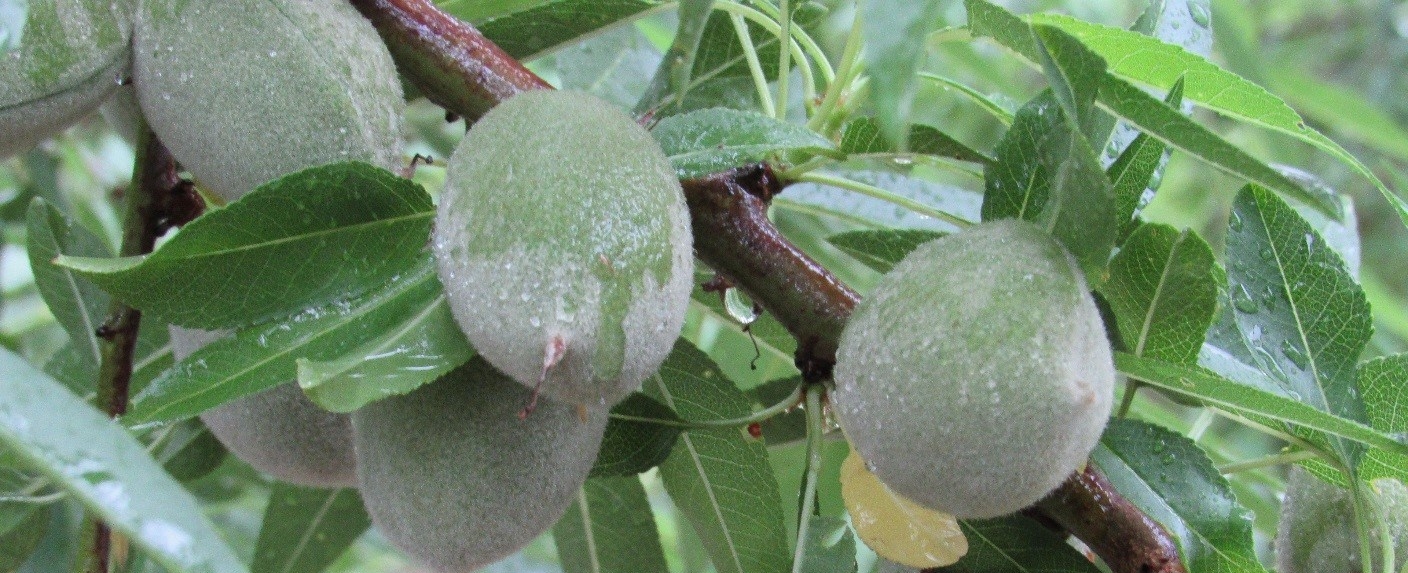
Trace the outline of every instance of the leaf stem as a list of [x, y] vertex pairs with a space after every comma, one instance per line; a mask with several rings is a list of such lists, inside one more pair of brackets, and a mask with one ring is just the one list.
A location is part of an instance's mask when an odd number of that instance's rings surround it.
[[[786, 119], [789, 96], [789, 83], [791, 71], [791, 49], [786, 49], [779, 49], [779, 58], [777, 88], [778, 93], [777, 100], [777, 105], [775, 117], [781, 120]], [[792, 18], [788, 0], [778, 0], [780, 29], [779, 36], [779, 41], [786, 44], [790, 48], [792, 41], [791, 35], [792, 25]], [[807, 62], [802, 62], [805, 67]]]
[[918, 214], [938, 219], [962, 228], [970, 226], [975, 223], [872, 185], [842, 177], [813, 172], [807, 172], [797, 176], [795, 180], [814, 183], [836, 187], [848, 190], [877, 199], [891, 203], [910, 210]]
[[[733, 2], [719, 2], [715, 7], [719, 10], [732, 15], [739, 15], [757, 24], [776, 38], [779, 44], [783, 44], [782, 31], [782, 26], [766, 14], [754, 8]], [[800, 62], [806, 62], [806, 56], [803, 52], [803, 46], [798, 42], [788, 39], [786, 43], [790, 57]], [[799, 66], [807, 94], [812, 94], [814, 90], [815, 79], [810, 65]], [[819, 46], [816, 51], [820, 53]]]
[[804, 476], [801, 502], [799, 507], [796, 546], [794, 552], [792, 573], [802, 573], [809, 527], [812, 515], [816, 512], [816, 495], [822, 462], [822, 441], [825, 433], [821, 397], [824, 386], [819, 383], [806, 384], [805, 408], [806, 418], [806, 440], [807, 464]]
[[719, 420], [707, 420], [691, 421], [644, 417], [613, 413], [609, 414], [609, 418], [625, 421], [636, 422], [689, 429], [702, 429], [744, 426], [769, 420], [774, 417], [797, 405], [803, 397], [805, 385], [799, 384], [790, 395], [777, 403], [743, 417]]
[[1204, 409], [1199, 415], [1190, 428], [1187, 435], [1193, 442], [1198, 442], [1204, 434], [1211, 426], [1217, 415], [1210, 410]]
[[861, 11], [860, 6], [863, 0], [857, 0], [853, 20], [842, 55], [840, 66], [826, 88], [822, 102], [808, 123], [808, 128], [829, 135], [829, 130], [821, 131], [822, 127], [828, 125], [839, 104], [843, 92], [848, 89], [855, 76], [860, 72], [858, 64], [861, 47]]
[[1279, 453], [1250, 460], [1223, 465], [1217, 468], [1219, 472], [1225, 475], [1260, 469], [1267, 467], [1278, 466], [1321, 457], [1320, 453], [1308, 450], [1296, 450], [1291, 452]]
[[749, 31], [743, 16], [732, 12], [728, 16], [733, 26], [738, 39], [753, 80], [755, 89], [765, 114], [771, 116], [776, 116], [776, 108], [767, 84], [767, 80]]

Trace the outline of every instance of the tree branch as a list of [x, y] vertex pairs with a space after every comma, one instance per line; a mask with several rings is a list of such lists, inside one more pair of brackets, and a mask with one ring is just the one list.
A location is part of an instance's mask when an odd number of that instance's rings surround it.
[[[783, 185], [767, 165], [753, 165], [682, 182], [691, 215], [696, 255], [744, 291], [782, 323], [799, 342], [796, 360], [805, 377], [812, 381], [829, 377], [841, 330], [860, 296], [782, 236], [766, 215], [769, 202]], [[428, 0], [351, 0], [374, 24], [388, 44], [400, 70], [432, 100], [454, 113], [475, 119], [497, 103], [517, 92], [549, 86], [478, 33], [474, 28], [438, 11]], [[1120, 495], [1093, 467], [1087, 467], [1032, 509], [1085, 541], [1116, 573], [1185, 572], [1169, 534]]]
[[505, 52], [470, 25], [443, 12], [427, 0], [350, 0], [351, 4], [369, 19], [384, 39], [401, 73], [412, 81], [428, 99], [454, 113], [470, 119], [477, 119], [499, 102], [525, 90], [551, 89], [550, 85]]
[[[124, 194], [125, 206], [123, 235], [119, 256], [135, 256], [151, 252], [158, 237], [171, 227], [183, 224], [199, 214], [202, 205], [192, 186], [177, 176], [175, 161], [162, 143], [143, 125], [137, 146], [132, 183]], [[141, 312], [117, 300], [112, 301], [107, 319], [94, 333], [103, 340], [97, 384], [97, 402], [109, 416], [117, 418], [126, 412], [135, 350], [141, 322]], [[127, 542], [100, 521], [95, 524], [92, 569], [98, 573], [108, 573], [112, 556], [118, 556], [118, 561], [124, 561], [127, 554]]]

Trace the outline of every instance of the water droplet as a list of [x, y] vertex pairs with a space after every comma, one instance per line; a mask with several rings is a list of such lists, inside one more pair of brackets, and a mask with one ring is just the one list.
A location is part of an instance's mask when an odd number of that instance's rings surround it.
[[1303, 370], [1306, 368], [1309, 359], [1306, 353], [1294, 344], [1291, 340], [1288, 339], [1283, 341], [1281, 348], [1282, 353], [1293, 364], [1299, 369]]
[[1265, 261], [1272, 262], [1275, 258], [1275, 254], [1270, 247], [1265, 247], [1259, 252], [1259, 256]]
[[1259, 306], [1244, 285], [1236, 285], [1232, 292], [1232, 303], [1235, 309], [1240, 312], [1250, 314], [1258, 312]]
[[1208, 8], [1201, 4], [1189, 3], [1189, 14], [1193, 22], [1197, 25], [1203, 28], [1210, 28], [1211, 17]]
[[1241, 216], [1234, 211], [1229, 218], [1229, 227], [1232, 232], [1240, 232], [1243, 228], [1244, 224]]

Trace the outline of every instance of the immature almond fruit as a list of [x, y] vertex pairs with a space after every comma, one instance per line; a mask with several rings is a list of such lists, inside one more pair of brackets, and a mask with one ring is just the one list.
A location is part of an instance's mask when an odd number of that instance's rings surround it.
[[353, 412], [359, 484], [366, 507], [379, 531], [399, 549], [444, 573], [467, 573], [512, 554], [552, 526], [573, 502], [596, 459], [608, 418], [604, 410], [584, 409], [547, 399], [541, 400], [534, 415], [522, 420], [517, 414], [531, 392], [478, 358], [407, 395], [388, 397]]
[[[255, 394], [236, 399], [201, 414], [202, 421], [229, 451], [255, 468], [286, 482], [321, 487], [344, 487], [356, 485], [355, 462], [352, 443], [352, 430], [349, 416], [324, 410], [309, 400], [295, 382], [289, 382]], [[207, 344], [225, 336], [224, 332], [209, 332], [172, 326], [170, 330], [173, 352], [177, 360], [182, 360]]]
[[227, 0], [216, 2], [177, 0], [146, 0], [139, 17], [134, 48], [134, 73], [139, 103], [150, 126], [177, 159], [200, 183], [231, 201], [267, 181], [309, 167], [338, 161], [361, 160], [389, 169], [399, 167], [402, 93], [396, 70], [387, 49], [371, 25], [348, 4], [340, 0]]
[[1082, 465], [1100, 437], [1110, 412], [1114, 371], [1104, 327], [1079, 268], [1066, 251], [1048, 235], [1030, 223], [1010, 220], [981, 224], [920, 246], [883, 278], [870, 296], [858, 305], [843, 332], [834, 373], [836, 415], [855, 449], [884, 483], [904, 497], [960, 518], [986, 518], [1009, 514], [1038, 501]]
[[92, 112], [116, 89], [128, 70], [131, 58], [130, 42], [132, 2], [125, 0], [32, 0], [21, 13], [25, 20], [7, 25], [18, 35], [0, 42], [0, 159], [25, 150], [37, 142], [57, 133]]
[[575, 92], [538, 91], [519, 94], [494, 108], [473, 126], [449, 161], [445, 188], [438, 208], [433, 245], [440, 278], [456, 320], [478, 352], [507, 375], [558, 400], [600, 407], [617, 403], [659, 368], [681, 330], [693, 276], [692, 241], [682, 192], [667, 159], [649, 134], [621, 111], [592, 96]]
[[[1346, 489], [1323, 481], [1301, 468], [1295, 467], [1290, 472], [1275, 544], [1276, 568], [1279, 573], [1354, 573], [1362, 571], [1360, 555], [1359, 533], [1355, 524], [1352, 494]], [[1374, 481], [1370, 488], [1373, 493], [1369, 500], [1374, 506], [1364, 508], [1384, 517], [1387, 523], [1379, 523], [1370, 534], [1374, 571], [1384, 570], [1381, 560], [1383, 546], [1379, 528], [1386, 525], [1395, 549], [1395, 562], [1391, 570], [1398, 571], [1408, 563], [1408, 487], [1396, 480], [1383, 478]]]

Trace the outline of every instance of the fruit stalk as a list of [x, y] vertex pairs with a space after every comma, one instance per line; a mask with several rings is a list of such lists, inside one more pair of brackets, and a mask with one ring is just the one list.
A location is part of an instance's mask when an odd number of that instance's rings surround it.
[[[185, 187], [176, 172], [175, 161], [162, 143], [143, 125], [137, 146], [132, 182], [125, 194], [124, 228], [119, 256], [135, 256], [151, 252], [157, 239], [173, 221], [168, 213], [176, 203], [172, 198], [182, 194]], [[134, 355], [142, 313], [118, 300], [113, 300], [106, 321], [95, 332], [103, 341], [97, 388], [98, 403], [110, 417], [117, 418], [126, 412]], [[126, 555], [126, 540], [112, 532], [105, 523], [98, 521], [95, 525], [93, 543], [93, 571], [107, 573], [110, 566], [110, 555]]]
[[551, 89], [550, 85], [513, 58], [467, 23], [445, 13], [428, 0], [350, 0], [351, 4], [372, 22], [385, 41], [399, 70], [413, 82], [428, 99], [452, 112], [470, 119], [478, 118], [499, 102], [520, 92], [536, 89]]
[[[796, 362], [810, 380], [828, 377], [843, 324], [860, 297], [850, 288], [788, 241], [767, 218], [768, 202], [783, 186], [767, 166], [749, 166], [682, 182], [693, 225], [696, 253], [709, 265], [735, 282], [791, 331], [800, 343]], [[438, 10], [429, 0], [350, 0], [380, 31], [400, 69], [433, 101], [453, 113], [473, 119], [518, 91], [550, 87], [468, 25]], [[1121, 496], [1096, 469], [1089, 467], [1066, 482], [1031, 511], [1051, 519], [1081, 539], [1115, 572], [1154, 571], [1177, 573], [1185, 571], [1170, 535]]]

